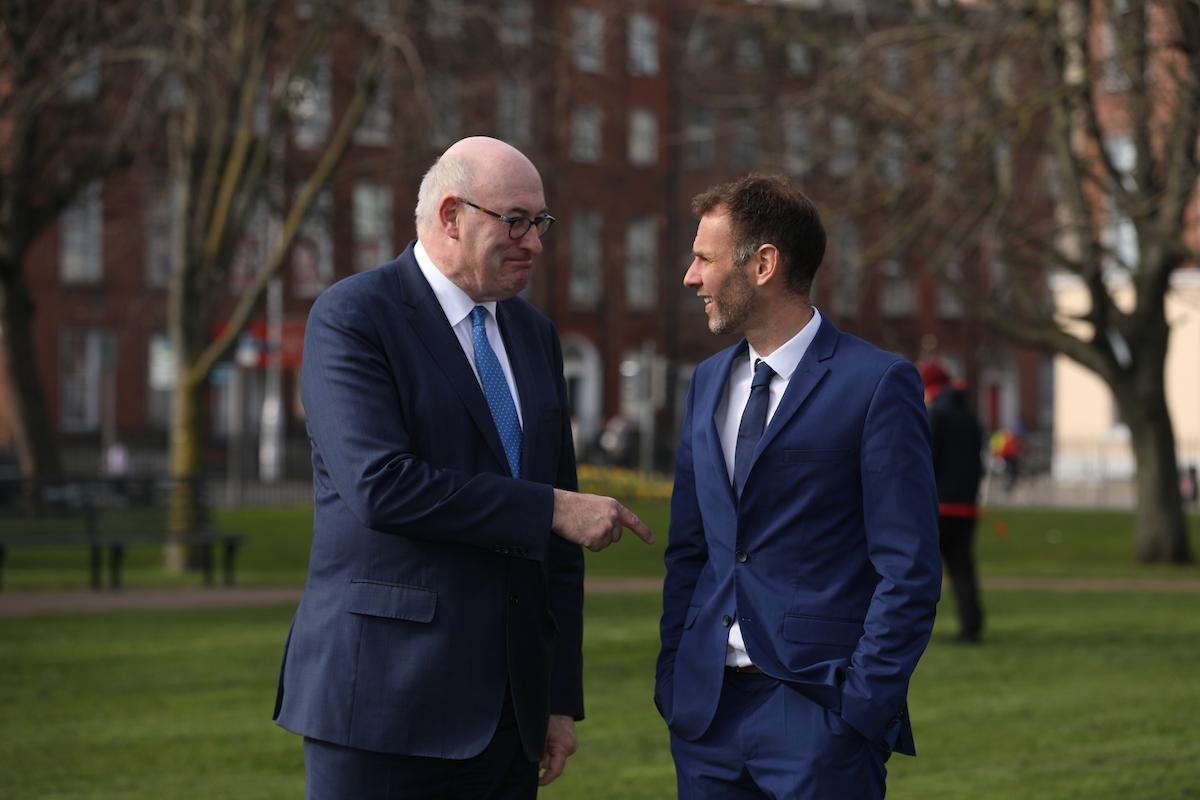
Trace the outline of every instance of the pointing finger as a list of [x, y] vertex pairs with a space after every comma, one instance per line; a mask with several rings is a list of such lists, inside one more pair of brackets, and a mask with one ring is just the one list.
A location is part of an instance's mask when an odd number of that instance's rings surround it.
[[621, 505], [620, 512], [620, 519], [622, 524], [631, 530], [646, 543], [650, 544], [654, 542], [654, 536], [650, 529], [642, 522], [638, 516], [628, 509]]

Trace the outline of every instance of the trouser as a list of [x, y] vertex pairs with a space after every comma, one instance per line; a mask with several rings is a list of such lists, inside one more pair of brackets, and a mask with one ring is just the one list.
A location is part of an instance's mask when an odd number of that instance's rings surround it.
[[939, 516], [939, 544], [954, 594], [960, 623], [960, 637], [968, 639], [978, 638], [983, 628], [983, 613], [979, 599], [977, 578], [974, 557], [974, 546], [976, 519], [971, 517]]
[[693, 742], [671, 734], [671, 748], [676, 766], [678, 793], [680, 800], [831, 800], [878, 800], [885, 795], [886, 761], [890, 754], [884, 744], [869, 742], [837, 714], [827, 710], [791, 686], [765, 675], [727, 672], [713, 723], [701, 737]]
[[526, 760], [510, 700], [506, 700], [499, 725], [493, 739], [481, 753], [468, 759], [445, 759], [380, 753], [342, 746], [305, 737], [304, 744], [306, 783], [306, 800], [467, 800], [532, 800], [537, 794], [538, 763]]

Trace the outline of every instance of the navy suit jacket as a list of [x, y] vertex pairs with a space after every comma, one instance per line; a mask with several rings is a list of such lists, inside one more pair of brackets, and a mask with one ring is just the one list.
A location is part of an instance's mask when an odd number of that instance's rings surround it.
[[301, 390], [312, 448], [315, 509], [308, 581], [285, 646], [275, 716], [282, 728], [331, 743], [378, 752], [461, 759], [480, 753], [496, 730], [506, 689], [510, 686], [526, 757], [541, 758], [549, 712], [582, 718], [582, 549], [551, 533], [554, 487], [576, 489], [576, 475], [559, 340], [551, 322], [519, 297], [499, 302], [496, 315], [518, 388], [523, 418], [522, 476], [513, 478], [481, 387], [447, 319], [415, 260], [412, 243], [394, 262], [336, 283], [314, 302], [306, 328]]
[[866, 738], [906, 754], [915, 752], [905, 704], [909, 679], [929, 639], [940, 589], [941, 568], [937, 540], [937, 503], [931, 466], [928, 426], [919, 376], [912, 364], [841, 332], [823, 318], [755, 451], [740, 502], [730, 484], [715, 417], [735, 358], [746, 354], [745, 341], [701, 363], [692, 378], [677, 459], [670, 528], [655, 699], [673, 733], [690, 740], [700, 737], [711, 723], [721, 691], [729, 626], [737, 618], [751, 662], [766, 673], [790, 684], [839, 716]]

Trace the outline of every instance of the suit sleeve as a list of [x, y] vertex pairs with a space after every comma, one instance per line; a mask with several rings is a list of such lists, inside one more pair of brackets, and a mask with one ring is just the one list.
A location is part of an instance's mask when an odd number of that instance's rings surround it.
[[[584, 559], [582, 547], [557, 536], [551, 536], [546, 560], [548, 579], [549, 607], [559, 627], [550, 685], [550, 713], [570, 716], [577, 720], [584, 719], [582, 660]], [[558, 474], [555, 487], [575, 492], [578, 488], [574, 446], [569, 415], [563, 414]], [[553, 336], [554, 361], [557, 389], [562, 408], [568, 408], [565, 380], [563, 376], [561, 347], [557, 336]]]
[[665, 717], [673, 705], [674, 662], [686, 617], [700, 574], [709, 558], [696, 491], [691, 443], [696, 382], [694, 378], [688, 390], [685, 416], [676, 457], [675, 478], [671, 501], [671, 510], [668, 543], [664, 557], [666, 568], [663, 591], [663, 611], [660, 624], [661, 648], [656, 670], [655, 704]]
[[[508, 476], [435, 467], [415, 456], [408, 426], [423, 423], [407, 418], [395, 382], [397, 378], [385, 357], [378, 331], [358, 296], [335, 288], [318, 298], [309, 315], [300, 383], [310, 437], [334, 488], [363, 526], [383, 532], [497, 549], [502, 548], [534, 560], [544, 560], [549, 542], [553, 512], [553, 487]], [[420, 409], [425, 425], [438, 409]]]
[[889, 724], [897, 724], [903, 713], [909, 680], [930, 637], [942, 576], [937, 540], [937, 500], [930, 455], [929, 430], [919, 375], [910, 363], [897, 361], [886, 371], [876, 388], [867, 413], [862, 442], [862, 472], [864, 519], [869, 559], [879, 578], [864, 624], [864, 632], [851, 658], [842, 690], [842, 717], [870, 741], [880, 740]]

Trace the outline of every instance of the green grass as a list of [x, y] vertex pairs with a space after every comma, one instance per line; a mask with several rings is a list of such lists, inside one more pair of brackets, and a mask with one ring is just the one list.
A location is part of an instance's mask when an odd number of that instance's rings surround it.
[[[978, 649], [948, 644], [951, 625], [941, 624], [913, 682], [911, 705], [920, 757], [890, 760], [889, 798], [933, 800], [937, 798], [1189, 798], [1200, 788], [1200, 745], [1194, 735], [1194, 710], [1200, 707], [1200, 683], [1194, 679], [1200, 632], [1200, 595], [1164, 593], [1061, 594], [989, 592], [989, 639]], [[199, 797], [294, 798], [302, 795], [301, 740], [275, 728], [269, 721], [279, 658], [291, 609], [276, 607], [209, 611], [124, 612], [93, 616], [62, 615], [0, 620], [0, 798], [163, 800]], [[548, 799], [673, 797], [673, 778], [665, 730], [650, 701], [657, 641], [657, 595], [588, 596], [586, 648], [587, 718], [579, 727], [581, 749], [558, 784], [543, 793]]]

